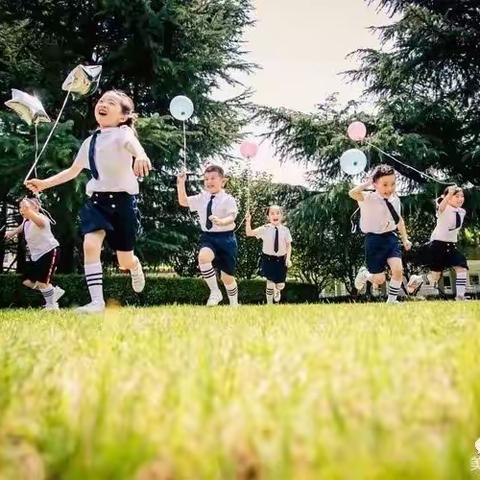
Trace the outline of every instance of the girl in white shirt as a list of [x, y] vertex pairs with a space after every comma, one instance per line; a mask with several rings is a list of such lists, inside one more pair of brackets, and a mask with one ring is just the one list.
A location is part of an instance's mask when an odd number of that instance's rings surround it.
[[80, 313], [89, 313], [102, 312], [105, 307], [103, 292], [103, 277], [100, 256], [103, 243], [105, 239], [116, 253], [120, 268], [130, 271], [134, 292], [142, 292], [145, 282], [141, 265], [134, 253], [134, 249], [138, 224], [138, 213], [136, 197], [139, 191], [137, 178], [148, 174], [152, 167], [151, 163], [136, 136], [133, 125], [135, 118], [133, 101], [123, 92], [116, 90], [106, 92], [96, 104], [94, 113], [99, 129], [84, 141], [73, 164], [67, 169], [47, 179], [33, 179], [26, 182], [27, 187], [36, 192], [67, 182], [76, 177], [84, 169], [89, 169], [92, 176], [86, 187], [88, 198], [80, 213], [82, 231], [84, 235], [84, 254], [86, 280], [92, 302], [76, 310]]
[[51, 284], [58, 261], [59, 251], [59, 243], [54, 236], [51, 231], [50, 219], [40, 211], [40, 203], [38, 199], [34, 198], [25, 198], [20, 201], [19, 211], [24, 219], [21, 225], [12, 231], [6, 233], [5, 239], [9, 240], [21, 233], [25, 234], [24, 235], [28, 251], [30, 255], [30, 261], [27, 261], [23, 278], [23, 285], [29, 288], [40, 291], [44, 297], [45, 303], [44, 308], [50, 310], [58, 310], [58, 301], [65, 292], [59, 287]]
[[466, 212], [462, 207], [464, 202], [464, 195], [463, 190], [455, 185], [446, 188], [442, 196], [437, 199], [437, 222], [430, 239], [429, 251], [427, 255], [428, 259], [428, 266], [431, 271], [430, 280], [434, 283], [438, 282], [444, 270], [453, 267], [456, 273], [456, 300], [464, 300], [465, 295], [468, 265], [466, 258], [457, 248], [458, 234], [463, 224]]
[[290, 231], [286, 226], [282, 225], [283, 215], [281, 207], [277, 205], [271, 205], [267, 211], [267, 217], [270, 223], [252, 230], [250, 212], [247, 212], [246, 219], [246, 236], [253, 237], [263, 240], [261, 264], [261, 271], [263, 276], [267, 278], [266, 291], [267, 304], [273, 304], [273, 302], [280, 302], [281, 297], [281, 293], [284, 288], [287, 274], [287, 270], [291, 265], [291, 245], [292, 239]]

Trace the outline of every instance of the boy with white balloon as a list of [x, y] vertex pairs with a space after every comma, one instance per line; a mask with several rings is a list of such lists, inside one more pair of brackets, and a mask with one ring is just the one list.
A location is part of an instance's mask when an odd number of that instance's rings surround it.
[[[389, 285], [387, 303], [397, 303], [403, 277], [403, 268], [400, 249], [396, 232], [398, 228], [404, 248], [408, 251], [411, 247], [401, 213], [401, 205], [400, 200], [395, 191], [396, 187], [396, 172], [390, 165], [379, 165], [374, 170], [371, 178], [350, 190], [348, 195], [358, 202], [360, 210], [360, 225], [362, 232], [366, 234], [365, 245], [367, 268], [362, 267], [359, 271], [355, 280], [355, 286], [359, 292], [365, 287], [367, 280], [377, 287], [386, 282], [385, 265], [389, 266], [392, 274]], [[342, 170], [347, 174], [354, 175], [361, 173], [366, 167], [366, 158], [363, 152], [353, 148], [343, 154], [340, 162]], [[348, 134], [351, 139], [357, 141], [364, 140], [366, 133], [366, 127], [360, 122], [355, 122], [349, 126]], [[374, 191], [366, 191], [373, 186]]]

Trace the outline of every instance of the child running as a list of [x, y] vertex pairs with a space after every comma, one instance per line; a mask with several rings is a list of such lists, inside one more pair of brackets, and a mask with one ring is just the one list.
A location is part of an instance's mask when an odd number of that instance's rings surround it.
[[11, 239], [23, 232], [30, 257], [25, 266], [25, 270], [23, 278], [23, 285], [29, 288], [40, 291], [44, 298], [45, 302], [44, 308], [47, 310], [59, 310], [58, 300], [65, 294], [64, 290], [57, 286], [53, 286], [52, 281], [55, 270], [58, 262], [59, 248], [59, 243], [52, 233], [50, 218], [40, 211], [41, 204], [37, 198], [25, 198], [20, 201], [19, 207], [19, 211], [24, 220], [17, 228], [10, 232], [6, 232], [5, 239], [7, 240]]
[[138, 225], [138, 213], [136, 196], [139, 192], [138, 178], [149, 174], [152, 165], [137, 137], [134, 128], [135, 115], [133, 100], [123, 92], [115, 89], [105, 92], [96, 104], [94, 114], [99, 128], [84, 141], [72, 165], [64, 171], [46, 179], [30, 179], [25, 185], [35, 193], [67, 182], [78, 176], [83, 169], [89, 169], [92, 177], [86, 187], [88, 198], [80, 213], [84, 252], [85, 276], [91, 299], [90, 303], [77, 309], [78, 313], [96, 313], [103, 312], [105, 308], [103, 292], [103, 274], [101, 260], [102, 245], [105, 239], [116, 253], [120, 269], [130, 271], [133, 290], [138, 293], [144, 289], [145, 279], [139, 259], [134, 255], [134, 250]]
[[[375, 169], [370, 179], [349, 191], [349, 196], [358, 202], [360, 209], [360, 229], [366, 234], [365, 247], [367, 268], [363, 267], [359, 270], [355, 280], [355, 286], [358, 291], [362, 290], [368, 280], [377, 288], [386, 281], [385, 268], [388, 264], [391, 270], [391, 279], [389, 285], [387, 303], [398, 303], [397, 299], [401, 286], [403, 274], [403, 268], [400, 247], [396, 231], [398, 229], [405, 250], [409, 250], [411, 246], [401, 214], [401, 205], [400, 200], [396, 193], [396, 172], [390, 165], [379, 165]], [[376, 189], [372, 191], [365, 191], [372, 186]]]
[[237, 283], [234, 277], [236, 268], [238, 249], [235, 233], [235, 219], [238, 213], [238, 208], [235, 199], [223, 189], [226, 182], [224, 171], [220, 166], [210, 165], [204, 171], [204, 190], [197, 195], [187, 196], [186, 189], [186, 173], [182, 172], [177, 178], [177, 191], [179, 204], [184, 207], [189, 207], [190, 211], [198, 213], [202, 233], [200, 239], [200, 250], [198, 256], [199, 269], [210, 290], [207, 306], [216, 306], [224, 299], [218, 285], [215, 269], [221, 271], [221, 277], [226, 289], [230, 305], [238, 306], [238, 290]]
[[267, 217], [270, 223], [252, 230], [250, 212], [247, 212], [246, 219], [246, 236], [253, 237], [263, 240], [261, 264], [261, 269], [262, 275], [267, 279], [266, 288], [266, 296], [267, 304], [279, 303], [281, 299], [281, 293], [284, 288], [287, 274], [287, 270], [291, 265], [292, 239], [290, 231], [286, 226], [282, 225], [283, 215], [282, 208], [277, 205], [272, 205], [267, 210]]
[[[444, 192], [436, 201], [437, 209], [436, 213], [437, 219], [436, 225], [431, 235], [430, 242], [427, 247], [426, 256], [427, 266], [431, 272], [428, 276], [431, 284], [437, 284], [444, 270], [452, 267], [456, 273], [456, 300], [461, 301], [465, 299], [468, 266], [466, 258], [457, 248], [458, 236], [467, 212], [462, 208], [464, 201], [464, 193], [460, 187], [454, 185], [446, 188]], [[419, 275], [412, 275], [407, 286], [409, 292], [416, 291], [423, 282], [423, 277]]]

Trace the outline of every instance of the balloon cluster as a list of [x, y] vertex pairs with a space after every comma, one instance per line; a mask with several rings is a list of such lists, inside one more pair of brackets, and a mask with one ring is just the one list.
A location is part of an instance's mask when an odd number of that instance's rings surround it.
[[29, 125], [35, 125], [35, 156], [33, 164], [26, 177], [25, 182], [30, 177], [31, 173], [35, 171], [37, 165], [49, 142], [65, 108], [70, 94], [76, 98], [86, 95], [92, 94], [98, 87], [102, 71], [102, 67], [98, 65], [89, 66], [79, 65], [69, 73], [62, 85], [62, 89], [68, 92], [55, 122], [49, 133], [45, 142], [40, 152], [38, 152], [38, 138], [37, 127], [39, 123], [47, 123], [51, 121], [42, 104], [38, 98], [20, 90], [12, 89], [12, 98], [4, 103], [5, 105], [17, 113], [21, 119]]
[[[345, 151], [340, 158], [340, 166], [343, 172], [349, 175], [357, 175], [363, 172], [367, 165], [367, 158], [365, 154], [362, 150], [355, 148]], [[357, 142], [361, 142], [366, 138], [367, 132], [366, 126], [361, 121], [353, 121], [348, 127], [347, 134], [350, 139]]]

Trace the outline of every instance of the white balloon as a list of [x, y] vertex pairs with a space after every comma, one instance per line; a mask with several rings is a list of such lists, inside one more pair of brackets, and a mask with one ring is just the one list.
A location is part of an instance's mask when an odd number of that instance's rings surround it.
[[356, 149], [350, 149], [345, 151], [340, 158], [340, 166], [343, 172], [349, 175], [355, 175], [359, 174], [364, 171], [367, 164], [367, 158], [365, 154], [360, 150]]
[[28, 124], [44, 122], [48, 123], [51, 121], [39, 99], [27, 93], [16, 89], [12, 89], [12, 99], [5, 102], [5, 105], [15, 111], [19, 116], [23, 120]]
[[81, 65], [77, 65], [69, 74], [62, 85], [62, 89], [78, 96], [89, 95], [93, 93], [98, 88], [102, 70], [102, 65], [93, 65], [89, 66]]
[[183, 121], [188, 120], [192, 115], [194, 111], [194, 106], [192, 102], [188, 97], [181, 95], [175, 97], [171, 100], [169, 108], [170, 112], [175, 119]]

